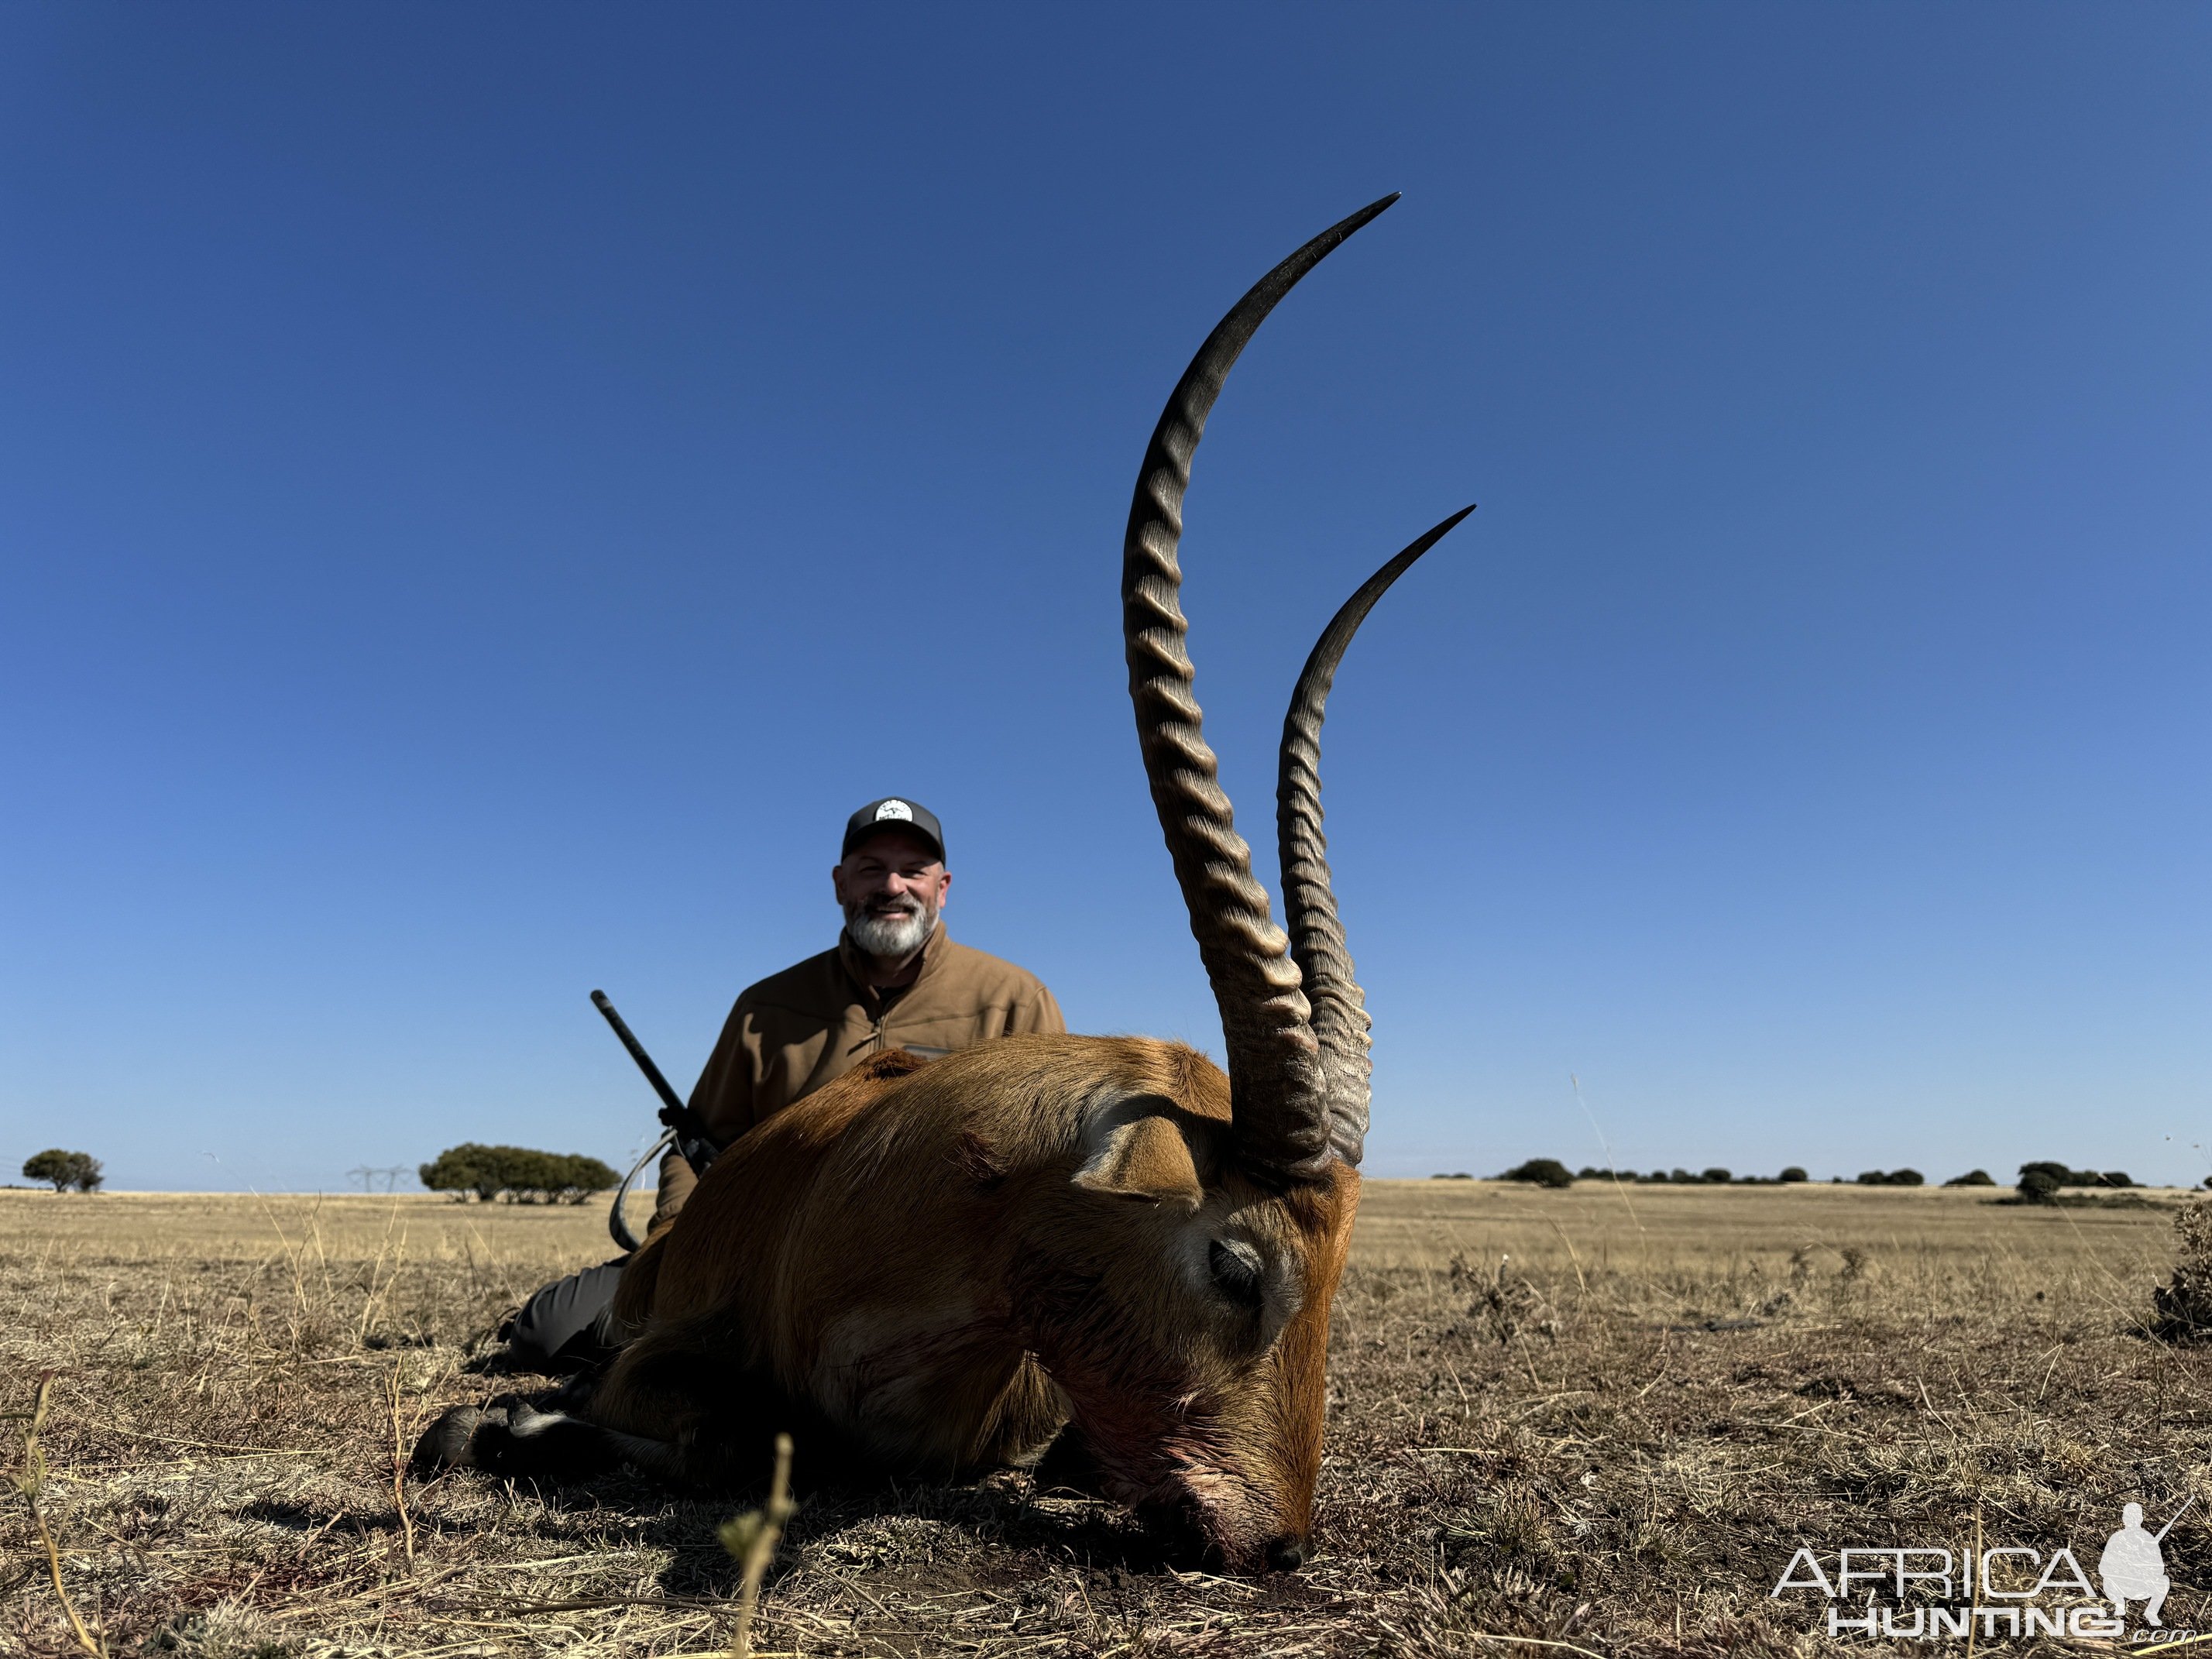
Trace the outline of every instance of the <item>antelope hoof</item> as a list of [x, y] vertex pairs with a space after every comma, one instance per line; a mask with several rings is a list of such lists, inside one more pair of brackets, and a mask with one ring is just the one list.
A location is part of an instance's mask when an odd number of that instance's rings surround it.
[[480, 1431], [488, 1427], [506, 1431], [508, 1413], [502, 1408], [481, 1409], [469, 1405], [448, 1409], [420, 1437], [410, 1462], [416, 1474], [429, 1477], [450, 1468], [477, 1466], [475, 1441]]

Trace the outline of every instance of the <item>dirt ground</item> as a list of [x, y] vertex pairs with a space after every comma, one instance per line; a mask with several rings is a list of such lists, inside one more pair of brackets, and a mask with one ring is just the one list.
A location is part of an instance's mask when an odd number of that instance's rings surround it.
[[[2035, 1209], [1994, 1205], [1975, 1191], [1814, 1187], [1522, 1189], [1483, 1182], [1370, 1182], [1336, 1318], [1317, 1558], [1298, 1574], [1244, 1582], [1172, 1569], [1109, 1506], [1031, 1492], [1024, 1477], [807, 1498], [789, 1531], [762, 1605], [757, 1650], [781, 1655], [1795, 1654], [1970, 1650], [1969, 1643], [1831, 1634], [1820, 1592], [1773, 1589], [1802, 1546], [1832, 1575], [1843, 1547], [2069, 1547], [2089, 1575], [2124, 1502], [2142, 1502], [2154, 1528], [2190, 1504], [2164, 1539], [2166, 1639], [2212, 1625], [2212, 1352], [2148, 1334], [2151, 1291], [2172, 1268], [2175, 1194], [2139, 1207]], [[649, 1654], [726, 1650], [736, 1574], [714, 1528], [746, 1504], [676, 1501], [627, 1475], [562, 1492], [507, 1487], [471, 1473], [394, 1489], [394, 1449], [439, 1408], [518, 1386], [467, 1368], [496, 1319], [545, 1277], [607, 1255], [603, 1210], [462, 1206], [428, 1197], [82, 1196], [0, 1191], [0, 1410], [27, 1412], [40, 1373], [55, 1372], [39, 1499], [67, 1595], [95, 1646], [215, 1659], [286, 1655]], [[78, 1652], [27, 1500], [0, 1492], [0, 1650]], [[1984, 1621], [1972, 1653], [2112, 1651], [2110, 1641], [2012, 1634]], [[11, 1470], [22, 1473], [21, 1418], [9, 1425]], [[1892, 1620], [1940, 1595], [1923, 1585]], [[2123, 1651], [2159, 1641], [2132, 1625]]]

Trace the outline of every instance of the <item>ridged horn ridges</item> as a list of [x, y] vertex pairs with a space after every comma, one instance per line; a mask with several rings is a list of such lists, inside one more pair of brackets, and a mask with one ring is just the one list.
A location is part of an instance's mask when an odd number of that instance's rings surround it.
[[1179, 597], [1182, 510], [1194, 452], [1230, 368], [1276, 302], [1328, 252], [1397, 199], [1395, 194], [1360, 210], [1304, 245], [1254, 285], [1210, 334], [1183, 374], [1158, 422], [1141, 465], [1125, 538], [1122, 587], [1124, 632], [1132, 699], [1148, 782], [1222, 1020], [1239, 1151], [1253, 1164], [1291, 1176], [1314, 1174], [1329, 1156], [1321, 1058], [1287, 937], [1273, 921], [1265, 890], [1252, 875], [1250, 849], [1234, 828], [1231, 805], [1218, 784], [1217, 759], [1204, 738]]
[[1334, 677], [1355, 634], [1374, 605], [1405, 571], [1475, 509], [1471, 504], [1431, 529], [1386, 562], [1339, 610], [1314, 647], [1297, 681], [1285, 716], [1279, 756], [1277, 827], [1285, 918], [1292, 957], [1297, 965], [1324, 1074], [1328, 1148], [1355, 1168], [1361, 1161], [1369, 1120], [1371, 1025], [1346, 943], [1328, 866], [1319, 769], [1321, 733]]

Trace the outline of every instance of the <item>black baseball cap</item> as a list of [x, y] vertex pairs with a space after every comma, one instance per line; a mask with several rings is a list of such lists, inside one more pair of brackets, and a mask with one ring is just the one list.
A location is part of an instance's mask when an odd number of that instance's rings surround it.
[[933, 845], [940, 860], [944, 858], [944, 837], [939, 819], [926, 808], [906, 798], [885, 797], [871, 802], [856, 811], [848, 821], [841, 848], [841, 860], [872, 834], [890, 828], [911, 832]]

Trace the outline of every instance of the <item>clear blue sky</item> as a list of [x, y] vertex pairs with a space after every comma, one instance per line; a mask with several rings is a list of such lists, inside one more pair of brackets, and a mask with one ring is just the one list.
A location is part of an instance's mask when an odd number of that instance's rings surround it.
[[2212, 11], [2183, 5], [854, 8], [46, 5], [0, 15], [0, 1156], [82, 1146], [124, 1187], [343, 1188], [351, 1165], [412, 1164], [465, 1138], [622, 1156], [650, 1133], [652, 1102], [585, 1000], [600, 985], [685, 1085], [742, 984], [830, 943], [836, 830], [862, 799], [911, 792], [948, 825], [954, 933], [1045, 976], [1079, 1030], [1219, 1037], [1139, 770], [1116, 632], [1118, 542], [1144, 439], [1190, 350], [1247, 283], [1315, 230], [1389, 189], [1406, 196], [1279, 310], [1237, 370], [1199, 460], [1185, 550], [1200, 691], [1232, 794], [1271, 871], [1273, 740], [1295, 668], [1332, 608], [1382, 556], [1469, 499], [1481, 509], [1377, 611], [1340, 677], [1323, 758], [1340, 896], [1378, 1029], [1372, 1173], [1495, 1170], [1530, 1154], [1630, 1166], [1992, 1169], [2048, 1156], [2191, 1181], [2212, 1170]]

